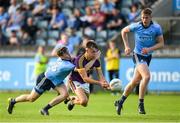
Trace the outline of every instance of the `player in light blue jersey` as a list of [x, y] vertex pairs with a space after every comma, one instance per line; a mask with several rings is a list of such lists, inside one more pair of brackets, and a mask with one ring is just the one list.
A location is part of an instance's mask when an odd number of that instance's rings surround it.
[[41, 114], [44, 115], [49, 115], [49, 114], [48, 110], [54, 106], [60, 103], [66, 99], [69, 96], [68, 93], [66, 86], [65, 86], [63, 81], [75, 67], [75, 66], [71, 61], [71, 57], [69, 53], [67, 48], [65, 46], [61, 46], [57, 51], [57, 55], [59, 58], [56, 63], [48, 68], [44, 74], [39, 75], [37, 79], [38, 83], [31, 92], [30, 94], [24, 94], [17, 97], [13, 99], [14, 98], [10, 98], [9, 100], [9, 104], [8, 109], [7, 108], [9, 114], [12, 114], [13, 108], [16, 103], [23, 102], [33, 102], [37, 99], [47, 90], [54, 89], [58, 94], [58, 96], [57, 96], [52, 100], [41, 110]]
[[129, 25], [123, 29], [122, 29], [121, 33], [122, 37], [125, 47], [125, 54], [130, 56], [131, 50], [128, 42], [127, 33], [132, 32], [134, 33], [135, 41], [135, 47], [133, 53], [133, 60], [135, 64], [134, 76], [133, 77], [126, 87], [120, 100], [115, 101], [116, 111], [117, 109], [117, 114], [120, 115], [123, 104], [126, 99], [135, 87], [139, 84], [139, 103], [138, 107], [140, 115], [141, 114], [146, 114], [144, 106], [144, 97], [146, 90], [148, 84], [150, 79], [150, 72], [148, 67], [150, 63], [151, 59], [151, 55], [153, 51], [163, 47], [164, 45], [164, 41], [162, 31], [160, 25], [156, 23], [152, 22], [152, 18], [151, 13], [152, 15], [152, 10], [148, 8], [145, 8], [141, 13], [141, 22], [134, 23]]

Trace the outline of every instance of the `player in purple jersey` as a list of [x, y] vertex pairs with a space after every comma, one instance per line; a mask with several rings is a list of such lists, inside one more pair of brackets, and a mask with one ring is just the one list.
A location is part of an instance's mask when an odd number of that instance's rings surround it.
[[134, 75], [132, 79], [125, 88], [124, 92], [120, 100], [117, 100], [115, 103], [117, 114], [120, 115], [123, 104], [126, 99], [135, 87], [139, 84], [139, 103], [138, 107], [139, 111], [139, 114], [146, 114], [144, 106], [144, 97], [150, 78], [150, 72], [148, 66], [150, 63], [151, 59], [151, 55], [153, 51], [163, 47], [164, 45], [164, 41], [160, 25], [152, 22], [152, 18], [151, 13], [152, 15], [152, 10], [148, 8], [145, 8], [141, 13], [141, 22], [139, 22], [129, 25], [123, 29], [122, 29], [121, 33], [122, 37], [125, 47], [125, 54], [130, 56], [131, 50], [128, 42], [127, 33], [132, 32], [134, 33], [135, 37], [135, 46], [133, 54], [133, 60], [135, 64], [135, 66]]
[[[70, 99], [67, 99], [65, 103], [69, 102], [68, 103], [68, 110], [72, 110], [75, 104], [84, 106], [85, 107], [87, 106], [89, 98], [90, 91], [89, 90], [89, 83], [101, 85], [104, 88], [108, 88], [109, 86], [108, 82], [105, 79], [102, 73], [101, 67], [99, 59], [96, 59], [96, 55], [99, 51], [99, 50], [95, 42], [89, 41], [86, 45], [86, 49], [85, 53], [77, 57], [74, 62], [76, 67], [76, 71], [75, 69], [71, 74], [69, 83], [70, 83], [71, 88], [76, 95], [77, 96], [70, 97]], [[89, 72], [95, 68], [97, 71], [97, 75], [98, 73], [99, 80], [96, 80], [89, 77]], [[85, 69], [86, 64], [87, 64], [94, 59], [94, 62], [89, 70]]]

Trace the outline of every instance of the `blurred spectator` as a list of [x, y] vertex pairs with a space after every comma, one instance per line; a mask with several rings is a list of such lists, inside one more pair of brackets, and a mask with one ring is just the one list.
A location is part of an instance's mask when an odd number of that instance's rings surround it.
[[10, 3], [11, 4], [8, 10], [8, 13], [11, 17], [11, 15], [16, 13], [16, 11], [19, 6], [20, 5], [18, 5], [16, 0], [11, 0]]
[[69, 27], [75, 29], [76, 30], [80, 30], [80, 28], [81, 28], [83, 24], [82, 25], [82, 20], [80, 19], [82, 15], [81, 14], [80, 9], [75, 8], [73, 13], [72, 17], [69, 18], [68, 25]]
[[87, 27], [91, 26], [91, 24], [93, 19], [93, 15], [92, 10], [89, 6], [85, 8], [85, 13], [86, 11], [85, 15], [81, 17], [81, 21], [83, 22], [83, 27]]
[[14, 45], [19, 46], [20, 44], [20, 40], [17, 35], [17, 31], [16, 30], [12, 30], [11, 34], [9, 38], [9, 43], [10, 45]]
[[106, 14], [107, 16], [110, 15], [111, 15], [112, 11], [115, 7], [114, 3], [109, 0], [104, 0], [102, 4], [101, 5], [101, 6], [100, 10]]
[[5, 33], [5, 28], [8, 21], [8, 14], [4, 11], [4, 7], [2, 6], [0, 6], [0, 26], [2, 30], [3, 33]]
[[113, 39], [112, 41], [108, 42], [108, 50], [107, 50], [105, 59], [106, 63], [106, 68], [108, 72], [110, 81], [114, 78], [119, 78], [119, 66], [120, 62], [119, 60], [120, 56], [120, 52], [118, 48], [117, 49], [114, 41]]
[[105, 25], [106, 15], [102, 12], [100, 10], [100, 5], [99, 1], [96, 0], [94, 3], [94, 7], [95, 11], [93, 15], [92, 16], [92, 23], [91, 27], [93, 30], [100, 31], [104, 29]]
[[5, 45], [9, 44], [8, 43], [8, 40], [6, 36], [2, 33], [2, 30], [0, 30], [0, 46]]
[[0, 6], [3, 6], [6, 11], [8, 7], [9, 9], [10, 4], [10, 0], [0, 0]]
[[36, 0], [23, 0], [23, 4], [24, 3], [28, 5], [32, 5]]
[[112, 11], [112, 16], [108, 24], [107, 23], [107, 28], [113, 30], [119, 30], [123, 28], [125, 26], [126, 26], [127, 23], [124, 16], [119, 12], [120, 11], [114, 8]]
[[67, 31], [67, 33], [69, 37], [69, 39], [68, 39], [70, 44], [74, 46], [72, 47], [75, 47], [79, 45], [80, 44], [81, 38], [76, 34], [76, 30], [72, 28], [68, 28]]
[[63, 6], [62, 5], [64, 1], [65, 0], [51, 0], [49, 1], [49, 5], [50, 7], [54, 6], [58, 6], [59, 8]]
[[[47, 56], [45, 54], [45, 47], [41, 46], [39, 46], [37, 52], [35, 56], [35, 60], [34, 73], [33, 72], [34, 76], [35, 81], [36, 80], [38, 76], [42, 73], [46, 71], [48, 63], [48, 61], [49, 61]], [[37, 82], [36, 85], [38, 84]]]
[[46, 11], [48, 7], [45, 1], [46, 0], [38, 0], [38, 2], [35, 6], [32, 12], [32, 14], [36, 16], [36, 17], [40, 17], [40, 19], [43, 19], [46, 15]]
[[7, 33], [9, 33], [10, 34], [12, 30], [14, 30], [18, 31], [22, 28], [21, 27], [24, 23], [25, 15], [23, 14], [25, 14], [23, 10], [19, 7], [20, 8], [17, 8], [16, 12], [10, 15], [10, 21], [9, 19], [7, 30], [6, 29]]
[[87, 1], [85, 0], [73, 0], [74, 7], [77, 8], [85, 8], [87, 4]]
[[73, 45], [69, 42], [68, 35], [65, 33], [61, 33], [61, 35], [60, 40], [59, 40], [54, 48], [51, 53], [52, 56], [56, 56], [56, 50], [62, 45], [66, 46], [68, 49], [70, 54], [72, 55], [72, 54], [74, 50]]
[[114, 5], [115, 8], [120, 10], [121, 9], [123, 0], [113, 0], [111, 1], [115, 4]]
[[67, 19], [65, 15], [60, 9], [61, 8], [56, 7], [58, 6], [53, 6], [52, 11], [52, 17], [50, 23], [50, 29], [56, 29], [60, 31], [60, 32], [64, 31], [67, 26]]
[[34, 21], [32, 17], [30, 17], [27, 19], [27, 23], [26, 24], [22, 26], [21, 30], [22, 32], [21, 43], [24, 45], [32, 44], [30, 45], [35, 44], [36, 36], [37, 35], [39, 31], [38, 27], [34, 24]]
[[131, 7], [131, 11], [128, 15], [128, 20], [131, 24], [131, 22], [135, 22], [136, 17], [141, 13], [139, 12], [138, 11], [138, 5], [137, 4], [133, 4]]

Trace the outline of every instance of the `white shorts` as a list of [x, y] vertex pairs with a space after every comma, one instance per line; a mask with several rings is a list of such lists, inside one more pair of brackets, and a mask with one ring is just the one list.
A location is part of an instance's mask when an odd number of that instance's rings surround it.
[[89, 94], [90, 93], [89, 84], [90, 83], [86, 83], [82, 84], [76, 81], [71, 81], [70, 84], [71, 89], [74, 91], [78, 88], [82, 88], [85, 92]]

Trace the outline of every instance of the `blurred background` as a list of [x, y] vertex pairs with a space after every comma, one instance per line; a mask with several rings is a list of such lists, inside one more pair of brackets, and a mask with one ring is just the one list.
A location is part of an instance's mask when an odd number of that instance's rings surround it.
[[[35, 83], [36, 73], [44, 71], [47, 65], [52, 64], [57, 59], [52, 51], [59, 45], [66, 45], [71, 53], [72, 56], [76, 56], [86, 40], [91, 39], [95, 40], [100, 47], [102, 51], [101, 61], [103, 70], [107, 80], [110, 81], [106, 67], [106, 63], [105, 59], [109, 41], [115, 41], [115, 45], [119, 50], [119, 61], [120, 59], [118, 78], [121, 79], [123, 86], [123, 90], [128, 81], [132, 78], [134, 65], [131, 59], [132, 58], [124, 56], [124, 48], [120, 33], [121, 29], [127, 25], [134, 22], [140, 21], [140, 13], [143, 8], [148, 7], [152, 8], [153, 12], [153, 21], [158, 23], [162, 26], [165, 43], [165, 47], [162, 49], [155, 52], [150, 66], [151, 74], [151, 81], [148, 87], [148, 91], [157, 92], [180, 92], [180, 17], [179, 19], [180, 11], [180, 0], [0, 0], [0, 90], [31, 90]], [[133, 35], [130, 33], [129, 38], [130, 45], [133, 49], [134, 44]], [[100, 89], [96, 85], [92, 91], [96, 91]], [[43, 68], [42, 71], [36, 71], [41, 69], [39, 68]], [[43, 61], [43, 65], [39, 65]], [[38, 47], [43, 47], [42, 50]]]

